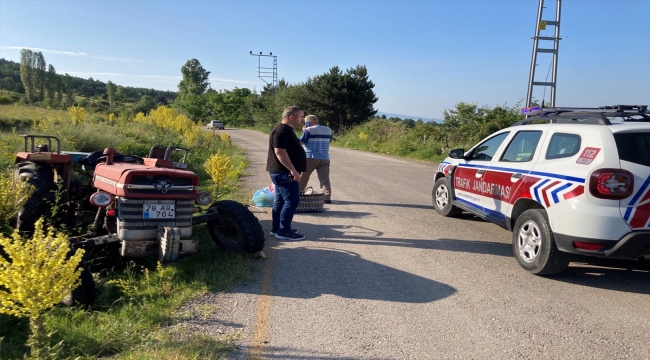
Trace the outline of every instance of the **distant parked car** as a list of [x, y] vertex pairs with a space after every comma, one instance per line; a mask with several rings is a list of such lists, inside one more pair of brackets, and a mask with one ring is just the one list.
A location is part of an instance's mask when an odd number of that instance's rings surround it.
[[223, 121], [217, 120], [210, 120], [207, 125], [207, 129], [225, 129], [225, 125], [224, 125]]

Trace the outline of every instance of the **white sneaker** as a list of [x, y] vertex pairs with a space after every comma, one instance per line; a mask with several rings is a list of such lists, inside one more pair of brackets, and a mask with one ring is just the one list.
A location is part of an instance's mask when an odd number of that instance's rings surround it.
[[296, 241], [305, 239], [305, 236], [300, 234], [296, 232], [293, 232], [289, 235], [282, 235], [276, 234], [275, 237], [276, 239], [285, 240], [289, 240]]
[[[274, 236], [276, 235], [276, 232], [271, 231], [270, 230], [269, 235]], [[295, 233], [299, 232], [295, 229], [290, 230], [294, 233]]]

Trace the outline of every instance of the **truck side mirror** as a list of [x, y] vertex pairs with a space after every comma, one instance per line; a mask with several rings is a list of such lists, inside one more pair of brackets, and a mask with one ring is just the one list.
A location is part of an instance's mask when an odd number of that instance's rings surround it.
[[458, 149], [453, 149], [449, 151], [449, 157], [453, 159], [462, 159], [464, 154], [464, 149], [460, 148]]

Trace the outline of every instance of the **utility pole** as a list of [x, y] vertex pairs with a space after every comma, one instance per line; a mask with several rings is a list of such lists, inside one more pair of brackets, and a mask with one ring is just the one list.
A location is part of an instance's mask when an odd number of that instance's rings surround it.
[[[250, 50], [250, 55], [258, 57], [258, 77], [268, 85], [275, 87], [278, 85], [277, 68], [277, 56], [272, 55], [272, 51], [268, 55], [264, 55], [261, 51], [258, 56], [258, 54], [254, 54]], [[273, 68], [267, 67], [261, 67], [261, 57], [273, 57]], [[270, 79], [270, 84], [266, 79]]]
[[[545, 93], [546, 87], [550, 87], [550, 102], [544, 106], [555, 107], [557, 72], [558, 50], [559, 49], [560, 31], [561, 0], [556, 0], [555, 16], [555, 20], [542, 20], [544, 5], [544, 0], [539, 0], [537, 20], [535, 30], [534, 43], [531, 62], [527, 96], [526, 101], [526, 107], [530, 107], [533, 99], [533, 90], [535, 86], [543, 87]], [[538, 53], [547, 53], [552, 54], [552, 68], [548, 68], [550, 73], [552, 69], [552, 74], [551, 81], [548, 81], [548, 72], [544, 81], [535, 81]], [[540, 36], [541, 31], [545, 31], [547, 26], [554, 26], [554, 36]], [[554, 43], [552, 48], [541, 48], [540, 41], [544, 41], [547, 45], [550, 40]], [[544, 97], [541, 102], [544, 103]]]

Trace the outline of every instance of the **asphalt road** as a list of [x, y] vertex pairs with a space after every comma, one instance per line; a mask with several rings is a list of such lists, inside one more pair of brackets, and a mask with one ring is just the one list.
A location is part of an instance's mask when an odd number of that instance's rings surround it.
[[[259, 260], [260, 276], [255, 282], [237, 287], [227, 294], [210, 294], [193, 304], [213, 304], [215, 311], [186, 325], [188, 330], [235, 335], [239, 349], [228, 356], [232, 358], [301, 359], [547, 359], [648, 359], [650, 355], [650, 275], [648, 268], [629, 262], [574, 262], [566, 273], [552, 278], [533, 276], [522, 270], [512, 255], [510, 232], [469, 215], [456, 219], [445, 218], [436, 214], [431, 205], [432, 178], [437, 165], [333, 147], [331, 151], [332, 203], [322, 213], [296, 214], [293, 225], [308, 238], [298, 242], [279, 241], [269, 236], [265, 250], [268, 259]], [[246, 149], [251, 160], [245, 184], [253, 190], [268, 185], [270, 181], [264, 169], [267, 153], [268, 135], [249, 130], [227, 129], [234, 143]], [[253, 208], [268, 233], [271, 213]], [[316, 174], [311, 177], [311, 185], [318, 189]]]

